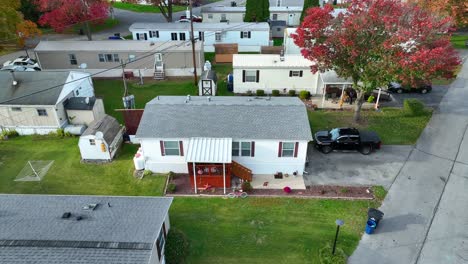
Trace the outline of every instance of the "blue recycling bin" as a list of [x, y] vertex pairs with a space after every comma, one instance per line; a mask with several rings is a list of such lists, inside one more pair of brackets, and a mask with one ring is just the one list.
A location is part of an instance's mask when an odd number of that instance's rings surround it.
[[373, 220], [368, 220], [366, 226], [365, 232], [368, 234], [372, 234], [374, 231], [377, 225], [377, 223]]

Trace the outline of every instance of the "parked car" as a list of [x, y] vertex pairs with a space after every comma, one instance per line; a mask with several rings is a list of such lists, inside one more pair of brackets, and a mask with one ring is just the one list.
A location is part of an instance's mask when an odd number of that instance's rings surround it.
[[329, 131], [318, 131], [315, 135], [315, 145], [322, 153], [327, 154], [334, 150], [345, 151], [358, 151], [365, 155], [369, 154], [376, 149], [380, 149], [381, 145], [381, 141], [379, 137], [376, 132], [370, 131], [360, 131], [355, 128], [335, 128]]
[[[199, 16], [193, 15], [192, 14], [192, 18], [193, 22], [202, 22], [203, 20], [203, 18]], [[180, 20], [188, 20], [188, 22], [190, 22], [190, 18], [189, 20], [186, 15], [182, 15], [181, 17], [180, 15]]]
[[2, 71], [36, 71], [41, 71], [41, 69], [40, 67], [36, 67], [32, 68], [23, 66], [15, 65], [7, 65], [9, 66], [5, 66], [0, 69]]
[[190, 20], [188, 19], [181, 19], [176, 22], [183, 23], [190, 23]]
[[403, 85], [397, 82], [391, 82], [388, 86], [388, 91], [398, 93], [400, 94], [404, 92], [418, 92], [424, 94], [425, 94], [432, 91], [432, 86], [429, 84], [424, 84], [417, 87], [413, 87], [409, 85]]
[[29, 68], [40, 68], [40, 67], [37, 61], [26, 56], [19, 56], [19, 57], [11, 61], [6, 61], [4, 64], [3, 62], [3, 66], [23, 66]]

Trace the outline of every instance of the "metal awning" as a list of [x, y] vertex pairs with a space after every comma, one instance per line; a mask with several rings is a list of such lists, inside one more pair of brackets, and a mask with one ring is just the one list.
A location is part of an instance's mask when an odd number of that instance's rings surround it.
[[326, 71], [328, 72], [321, 73], [320, 76], [324, 84], [353, 84], [352, 81], [353, 80], [346, 79], [339, 77], [338, 76], [335, 71]]
[[205, 163], [231, 163], [232, 159], [232, 138], [202, 138], [199, 137], [195, 138], [191, 138], [188, 147], [186, 157], [186, 162]]

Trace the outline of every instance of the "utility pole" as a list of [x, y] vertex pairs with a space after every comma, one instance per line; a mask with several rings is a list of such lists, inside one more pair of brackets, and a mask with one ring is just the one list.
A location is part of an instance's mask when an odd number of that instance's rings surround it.
[[123, 97], [127, 97], [128, 96], [128, 92], [126, 80], [125, 73], [125, 65], [122, 59], [120, 61], [122, 69], [122, 75], [124, 86], [124, 93]]
[[190, 35], [192, 46], [193, 67], [194, 69], [194, 83], [196, 87], [198, 84], [197, 73], [197, 69], [195, 51], [195, 42], [193, 26], [193, 22], [192, 5], [192, 0], [189, 1], [190, 18], [189, 16], [190, 22], [190, 29], [191, 27]]

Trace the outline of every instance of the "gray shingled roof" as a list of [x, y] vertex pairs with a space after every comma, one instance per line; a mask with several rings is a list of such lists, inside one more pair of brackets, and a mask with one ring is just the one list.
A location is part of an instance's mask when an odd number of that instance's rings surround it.
[[[121, 249], [109, 247], [99, 247], [97, 243], [89, 243], [89, 241], [100, 242], [115, 242], [107, 244], [112, 246], [124, 244], [124, 248], [134, 244], [141, 244], [151, 247], [156, 240], [162, 224], [172, 202], [172, 198], [152, 197], [117, 197], [95, 196], [59, 196], [37, 195], [0, 195], [0, 263], [50, 263], [54, 264], [65, 263], [79, 264], [90, 263], [102, 264], [113, 263], [129, 263], [133, 264], [148, 263], [151, 253], [151, 249]], [[96, 202], [100, 204], [95, 210], [83, 210], [83, 206]], [[61, 218], [64, 212], [72, 212], [72, 217], [68, 219]], [[11, 239], [24, 244], [23, 246], [15, 246], [10, 243]], [[84, 216], [84, 220], [76, 221], [76, 215]]]
[[180, 138], [203, 137], [223, 138], [228, 137], [238, 139], [268, 139], [291, 140], [312, 140], [311, 131], [305, 106], [297, 97], [273, 97], [269, 100], [265, 97], [258, 98], [237, 96], [233, 97], [214, 96], [210, 101], [205, 97], [192, 96], [189, 102], [185, 103], [187, 97], [179, 96], [161, 96], [146, 104], [144, 113], [136, 134], [136, 138]]
[[108, 115], [105, 115], [104, 117], [98, 120], [94, 120], [93, 122], [89, 124], [88, 128], [83, 132], [82, 136], [93, 135], [95, 135], [98, 131], [102, 132], [104, 136], [104, 140], [109, 144], [112, 142], [120, 130], [121, 129], [120, 125], [116, 119], [115, 118]]
[[[93, 109], [96, 99], [95, 97], [72, 97], [67, 99], [64, 103], [64, 107], [69, 110], [89, 110]], [[88, 99], [88, 103], [86, 102]]]
[[[8, 105], [55, 105], [62, 90], [63, 86], [67, 79], [70, 73], [69, 71], [57, 72], [34, 71], [30, 72], [14, 72], [15, 79], [18, 83], [16, 86], [12, 85], [13, 81], [13, 77], [11, 73], [7, 71], [0, 71], [0, 104], [3, 102]], [[58, 85], [58, 87], [42, 92], [30, 96], [26, 96], [32, 93], [38, 92], [50, 87], [53, 87]], [[27, 97], [4, 102], [13, 99], [23, 96]]]

